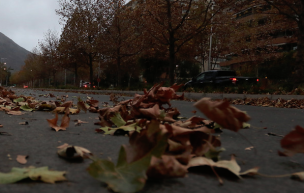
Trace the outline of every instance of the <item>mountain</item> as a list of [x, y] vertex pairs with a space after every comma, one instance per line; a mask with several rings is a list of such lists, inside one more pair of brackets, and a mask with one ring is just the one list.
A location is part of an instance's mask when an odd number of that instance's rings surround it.
[[15, 70], [12, 71], [14, 72], [19, 71], [24, 64], [24, 62], [30, 52], [16, 44], [15, 42], [0, 32], [0, 58], [1, 58], [0, 62], [6, 62], [8, 66], [9, 67]]

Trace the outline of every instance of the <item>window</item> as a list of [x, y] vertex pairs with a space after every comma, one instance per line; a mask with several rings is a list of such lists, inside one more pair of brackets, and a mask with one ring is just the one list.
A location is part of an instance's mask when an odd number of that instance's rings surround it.
[[214, 74], [213, 72], [209, 72], [205, 73], [206, 75], [205, 74], [205, 79], [208, 79], [206, 80], [213, 78]]
[[205, 78], [205, 73], [203, 73], [199, 75], [198, 74], [197, 81], [202, 80]]

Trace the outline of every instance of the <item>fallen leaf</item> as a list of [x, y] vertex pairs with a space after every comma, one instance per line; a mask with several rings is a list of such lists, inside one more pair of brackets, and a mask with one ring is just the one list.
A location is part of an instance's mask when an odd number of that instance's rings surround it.
[[136, 192], [140, 190], [144, 187], [147, 177], [146, 172], [149, 167], [152, 156], [159, 157], [163, 154], [167, 145], [167, 140], [168, 136], [162, 132], [159, 128], [159, 124], [150, 125], [149, 129], [147, 129], [140, 133], [134, 132], [130, 137], [130, 145], [123, 145], [120, 150], [116, 167], [112, 161], [106, 160], [94, 159], [87, 170], [91, 176], [103, 182], [107, 183], [109, 188], [116, 192]]
[[37, 109], [41, 111], [46, 110], [52, 110], [56, 109], [56, 105], [52, 103], [42, 103], [44, 104], [39, 104]]
[[60, 107], [64, 107], [69, 108], [73, 105], [73, 101], [68, 101], [60, 105]]
[[155, 156], [152, 157], [149, 169], [147, 170], [147, 174], [149, 178], [157, 178], [155, 179], [174, 177], [183, 177], [188, 173], [187, 166], [186, 166], [182, 164], [173, 156], [166, 155], [162, 155], [161, 158], [153, 157]]
[[35, 109], [30, 108], [28, 105], [24, 105], [20, 107], [21, 110], [22, 108], [22, 110], [31, 112]]
[[77, 114], [81, 111], [78, 109], [76, 109], [70, 108], [69, 111], [70, 109], [70, 114]]
[[244, 149], [246, 150], [251, 150], [255, 147], [251, 146], [246, 148]]
[[[50, 127], [56, 130], [56, 132], [60, 130], [66, 130], [66, 129], [69, 125], [70, 117], [68, 116], [68, 112], [66, 112], [62, 118], [61, 123], [61, 125], [59, 126], [57, 126], [58, 116], [57, 112], [54, 119], [47, 119], [48, 122]], [[68, 108], [67, 109], [68, 111]]]
[[58, 113], [64, 113], [64, 112], [66, 108], [67, 107], [56, 107], [53, 111], [53, 112]]
[[7, 113], [7, 114], [12, 115], [21, 115], [25, 114], [20, 111], [10, 111], [8, 112]]
[[21, 164], [26, 164], [27, 162], [27, 160], [28, 156], [26, 155], [18, 155], [16, 159], [18, 163], [19, 162]]
[[70, 160], [77, 160], [85, 158], [88, 158], [92, 156], [92, 154], [89, 150], [82, 147], [69, 145], [68, 144], [64, 144], [64, 145], [58, 147], [56, 147], [60, 149], [57, 152], [60, 157], [63, 157]]
[[87, 112], [87, 108], [85, 103], [84, 103], [80, 97], [78, 97], [77, 108], [81, 110], [85, 111], [85, 114]]
[[234, 107], [230, 105], [228, 101], [211, 101], [210, 98], [203, 98], [193, 105], [197, 108], [208, 117], [208, 118], [217, 123], [225, 128], [236, 132], [243, 127], [243, 123], [249, 121], [250, 117], [245, 113]]
[[75, 126], [78, 125], [79, 126], [83, 123], [89, 123], [84, 121], [78, 120], [73, 121], [76, 122], [75, 125]]
[[9, 173], [1, 173], [0, 171], [0, 184], [8, 184], [17, 182], [24, 179], [29, 178], [33, 180], [39, 180], [48, 183], [54, 183], [57, 181], [65, 181], [66, 179], [64, 176], [66, 172], [64, 170], [63, 172], [59, 171], [50, 171], [47, 166], [46, 167], [34, 168], [36, 167], [23, 168], [19, 168], [13, 167]]
[[296, 172], [298, 173], [293, 173], [291, 176], [292, 179], [296, 179], [302, 181], [304, 181], [304, 172]]
[[19, 102], [24, 102], [26, 100], [22, 97], [20, 98], [15, 99], [12, 101], [16, 103]]
[[253, 175], [255, 171], [257, 172], [258, 168], [248, 170], [244, 172], [240, 173], [241, 169], [239, 165], [237, 163], [234, 156], [231, 156], [231, 160], [223, 160], [216, 162], [213, 161], [213, 160], [203, 157], [196, 157], [190, 160], [189, 165], [188, 163], [188, 168], [200, 166], [208, 166], [216, 168], [220, 168], [228, 170], [231, 173], [237, 177], [241, 179], [242, 178], [241, 175]]
[[294, 130], [293, 130], [282, 138], [280, 142], [281, 146], [284, 150], [284, 152], [280, 152], [279, 150], [279, 155], [284, 156], [292, 156], [297, 153], [304, 153], [304, 129], [300, 126], [297, 125]]
[[120, 127], [126, 124], [126, 123], [121, 116], [119, 112], [116, 112], [113, 117], [110, 118], [111, 121], [118, 127]]

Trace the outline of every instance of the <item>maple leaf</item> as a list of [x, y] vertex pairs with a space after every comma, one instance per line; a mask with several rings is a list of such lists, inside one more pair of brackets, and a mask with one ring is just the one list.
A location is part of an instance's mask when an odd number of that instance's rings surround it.
[[161, 158], [153, 157], [155, 156], [152, 157], [150, 166], [148, 170], [147, 169], [147, 174], [149, 178], [153, 178], [160, 179], [158, 178], [178, 177], [183, 177], [188, 173], [187, 166], [183, 165], [177, 160], [175, 156], [163, 155], [162, 154]]
[[167, 145], [167, 135], [163, 133], [159, 128], [159, 123], [157, 124], [150, 124], [149, 129], [144, 130], [144, 132], [138, 133], [136, 132], [131, 135], [130, 140], [130, 145], [123, 145], [120, 150], [118, 159], [116, 167], [112, 161], [106, 160], [95, 159], [93, 163], [89, 166], [88, 171], [90, 175], [99, 180], [103, 182], [107, 183], [109, 188], [116, 192], [135, 192], [140, 190], [143, 188], [147, 178], [146, 172], [149, 167], [152, 156], [159, 157], [163, 154]]
[[60, 105], [60, 107], [65, 107], [69, 108], [73, 105], [73, 101], [66, 101], [66, 102]]
[[80, 109], [69, 108], [70, 114], [78, 114], [80, 111]]
[[19, 102], [24, 102], [26, 100], [22, 97], [16, 99], [15, 99], [12, 101], [16, 103]]
[[87, 100], [87, 102], [90, 106], [94, 107], [98, 107], [99, 101], [97, 100], [89, 99], [91, 100]]
[[30, 108], [28, 105], [24, 105], [19, 108], [23, 110], [23, 111], [27, 111], [31, 112], [35, 109]]
[[156, 119], [160, 117], [161, 114], [160, 109], [158, 104], [155, 104], [152, 108], [144, 109], [140, 108], [142, 109], [139, 109], [140, 113], [143, 113], [141, 114], [148, 118]]
[[294, 130], [293, 130], [282, 138], [280, 143], [282, 148], [286, 151], [282, 152], [279, 151], [279, 155], [284, 156], [292, 156], [297, 153], [304, 153], [304, 129], [300, 126], [297, 125]]
[[69, 109], [67, 108], [66, 112], [62, 118], [61, 123], [61, 124], [62, 125], [58, 126], [57, 127], [58, 115], [56, 112], [55, 117], [54, 119], [47, 119], [48, 122], [50, 127], [56, 130], [56, 132], [60, 130], [66, 130], [66, 129], [69, 125], [70, 118], [69, 115], [69, 111], [68, 111]]
[[118, 127], [125, 125], [126, 123], [121, 116], [119, 112], [115, 112], [114, 116], [113, 116], [109, 119]]
[[136, 123], [125, 125], [115, 128], [109, 127], [104, 127], [99, 129], [105, 132], [104, 134], [115, 135], [120, 135], [116, 133], [118, 132], [117, 131], [121, 130], [126, 132], [120, 132], [123, 134], [128, 133], [132, 131], [136, 131], [138, 132], [142, 129], [136, 121]]
[[66, 144], [64, 144], [56, 148], [60, 149], [57, 152], [59, 156], [70, 160], [82, 160], [84, 158], [89, 158], [92, 154], [88, 149], [78, 146], [74, 146]]
[[[213, 168], [220, 168], [225, 169], [231, 173], [232, 174], [241, 179], [242, 179], [241, 175], [253, 175], [257, 174], [259, 168], [257, 167], [247, 170], [243, 172], [240, 172], [241, 170], [240, 166], [237, 163], [234, 156], [231, 156], [231, 160], [223, 160], [216, 162], [215, 162], [211, 159], [204, 157], [196, 157], [191, 159], [188, 165], [188, 168], [200, 166], [209, 166]], [[222, 184], [222, 181], [219, 177], [219, 179]], [[215, 173], [216, 175], [218, 174], [216, 173]]]
[[39, 180], [48, 183], [54, 183], [57, 181], [65, 181], [66, 179], [64, 176], [66, 172], [64, 170], [63, 172], [59, 171], [50, 171], [47, 166], [46, 167], [34, 168], [36, 167], [23, 168], [19, 168], [13, 167], [9, 173], [1, 173], [0, 171], [0, 184], [8, 184], [17, 182], [24, 179], [29, 178], [33, 180]]
[[78, 97], [77, 108], [81, 110], [85, 111], [85, 114], [87, 112], [87, 108], [85, 104], [80, 97]]
[[200, 110], [203, 113], [210, 119], [225, 128], [236, 132], [243, 127], [243, 123], [248, 121], [250, 118], [247, 114], [234, 107], [230, 105], [228, 101], [211, 101], [210, 98], [202, 98], [202, 99], [195, 103], [194, 106]]

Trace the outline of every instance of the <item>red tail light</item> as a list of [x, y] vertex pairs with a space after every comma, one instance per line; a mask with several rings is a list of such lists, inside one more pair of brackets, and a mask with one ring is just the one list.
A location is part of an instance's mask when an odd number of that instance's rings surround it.
[[88, 85], [84, 85], [85, 89], [87, 86]]
[[233, 82], [236, 82], [238, 80], [235, 78], [231, 78], [229, 79]]
[[259, 79], [255, 80], [258, 82], [259, 82]]

